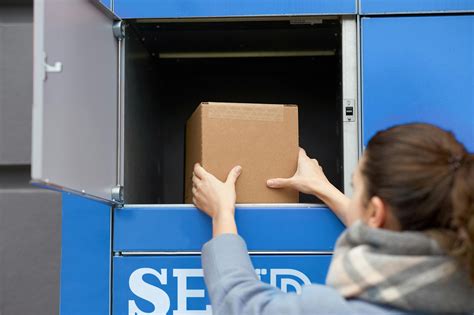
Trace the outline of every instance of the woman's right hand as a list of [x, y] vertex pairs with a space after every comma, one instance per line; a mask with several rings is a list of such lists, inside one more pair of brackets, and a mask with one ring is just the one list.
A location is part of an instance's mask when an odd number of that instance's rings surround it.
[[304, 149], [300, 148], [299, 150], [298, 163], [297, 169], [294, 175], [290, 178], [275, 178], [267, 180], [267, 186], [271, 188], [291, 188], [307, 194], [313, 194], [318, 196], [328, 190], [332, 185], [327, 178], [317, 160], [308, 157]]
[[348, 210], [350, 201], [345, 195], [329, 182], [317, 160], [309, 158], [304, 150], [300, 148], [298, 159], [298, 165], [295, 174], [290, 178], [279, 178], [269, 179], [267, 182], [267, 186], [271, 188], [291, 188], [307, 194], [313, 194], [325, 203], [330, 208], [331, 208], [346, 226], [350, 225], [354, 221], [353, 214]]

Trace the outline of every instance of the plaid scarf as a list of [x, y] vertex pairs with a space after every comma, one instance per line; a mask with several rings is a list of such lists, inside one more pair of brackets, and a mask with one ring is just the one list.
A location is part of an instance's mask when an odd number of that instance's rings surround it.
[[466, 272], [450, 257], [446, 255], [435, 240], [429, 237], [425, 233], [408, 231], [400, 232], [370, 228], [359, 220], [343, 233], [337, 243], [336, 248], [327, 278], [327, 285], [334, 287], [342, 295], [348, 299], [361, 299], [372, 303], [388, 305], [402, 310], [432, 313], [448, 313], [465, 314], [474, 312], [474, 286], [470, 282]]

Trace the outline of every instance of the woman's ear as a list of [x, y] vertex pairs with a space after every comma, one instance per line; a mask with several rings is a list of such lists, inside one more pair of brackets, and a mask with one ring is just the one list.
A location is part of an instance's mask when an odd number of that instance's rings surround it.
[[367, 225], [374, 228], [381, 228], [385, 226], [387, 222], [386, 223], [388, 209], [382, 199], [377, 196], [373, 196], [369, 201], [368, 209], [367, 213], [368, 217], [366, 221]]

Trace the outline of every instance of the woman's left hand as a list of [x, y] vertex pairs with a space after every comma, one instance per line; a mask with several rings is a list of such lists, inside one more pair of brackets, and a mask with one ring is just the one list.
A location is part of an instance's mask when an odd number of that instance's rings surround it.
[[236, 166], [230, 171], [225, 182], [222, 182], [205, 170], [202, 166], [197, 163], [194, 167], [193, 178], [192, 177], [193, 185], [193, 203], [201, 210], [210, 216], [213, 221], [213, 231], [214, 237], [221, 234], [228, 233], [237, 233], [234, 216], [236, 197], [235, 184], [241, 172], [241, 166]]

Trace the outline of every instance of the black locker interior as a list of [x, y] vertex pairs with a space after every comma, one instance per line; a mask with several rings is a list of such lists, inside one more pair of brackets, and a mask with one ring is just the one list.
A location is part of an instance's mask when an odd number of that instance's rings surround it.
[[[185, 123], [201, 101], [294, 104], [299, 105], [299, 122], [300, 144], [310, 156], [318, 159], [329, 179], [339, 188], [343, 188], [342, 106], [341, 23], [337, 18], [306, 23], [287, 21], [169, 22], [136, 22], [129, 25], [126, 32], [124, 81], [125, 91], [124, 195], [125, 203], [168, 204], [178, 204], [183, 202]], [[313, 196], [300, 196], [300, 202], [307, 203], [318, 202]]]

